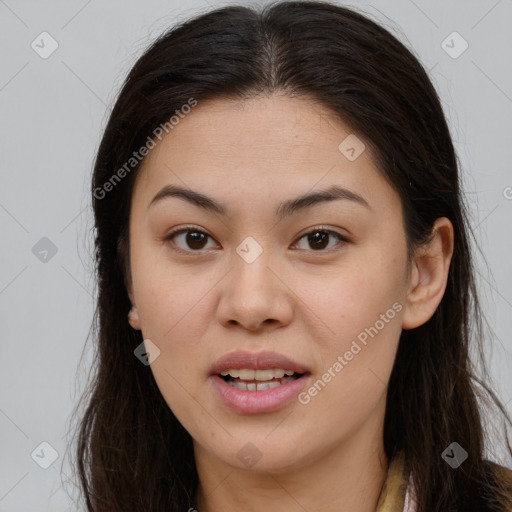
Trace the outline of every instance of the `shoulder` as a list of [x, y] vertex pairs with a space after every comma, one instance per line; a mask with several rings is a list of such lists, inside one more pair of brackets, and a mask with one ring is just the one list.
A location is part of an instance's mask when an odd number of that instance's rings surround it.
[[509, 510], [512, 512], [512, 469], [500, 465], [492, 461], [486, 460], [485, 462], [488, 476], [494, 481], [495, 485], [502, 489], [504, 494], [509, 497], [511, 503]]
[[512, 484], [512, 469], [501, 465], [489, 460], [484, 460], [488, 473], [506, 484]]
[[511, 469], [488, 460], [485, 460], [489, 471], [495, 478], [506, 486], [512, 486], [512, 469]]

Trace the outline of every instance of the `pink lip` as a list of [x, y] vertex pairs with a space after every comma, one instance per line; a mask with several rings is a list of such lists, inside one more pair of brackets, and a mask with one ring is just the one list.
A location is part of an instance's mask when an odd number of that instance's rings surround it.
[[258, 369], [279, 368], [285, 370], [292, 370], [297, 373], [304, 373], [309, 370], [301, 365], [280, 354], [274, 352], [266, 351], [255, 353], [244, 351], [237, 351], [228, 354], [218, 359], [211, 369], [211, 375], [218, 375], [223, 371], [231, 368], [236, 369], [244, 368], [258, 370]]
[[283, 384], [275, 388], [262, 391], [246, 391], [238, 389], [232, 387], [219, 376], [215, 375], [210, 376], [210, 380], [216, 392], [224, 404], [234, 411], [240, 414], [253, 414], [270, 413], [278, 410], [292, 401], [305, 386], [310, 376], [309, 372], [296, 380]]
[[[235, 412], [242, 414], [257, 414], [274, 412], [291, 402], [305, 386], [311, 374], [307, 368], [278, 353], [266, 351], [255, 353], [244, 351], [239, 351], [224, 355], [213, 365], [209, 379], [215, 391], [223, 403]], [[219, 376], [221, 372], [230, 368], [237, 369], [243, 368], [256, 370], [261, 369], [278, 368], [304, 374], [299, 378], [274, 388], [262, 391], [244, 391], [232, 387]]]

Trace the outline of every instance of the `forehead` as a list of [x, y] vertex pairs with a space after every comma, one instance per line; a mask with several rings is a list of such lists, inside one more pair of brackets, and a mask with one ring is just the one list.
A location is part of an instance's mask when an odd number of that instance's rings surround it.
[[[281, 95], [270, 95], [241, 100], [227, 99], [213, 99], [200, 102], [189, 114], [185, 115], [160, 144], [160, 150], [177, 144], [194, 145], [199, 154], [205, 151], [214, 155], [242, 156], [249, 154], [256, 156], [263, 148], [269, 155], [281, 155], [293, 160], [313, 157], [317, 159], [325, 155], [325, 159], [338, 152], [338, 145], [351, 132], [344, 122], [335, 118], [334, 114], [318, 102], [308, 97], [292, 97]], [[156, 157], [154, 153], [149, 155], [148, 163]], [[330, 151], [324, 152], [329, 145]]]
[[248, 204], [255, 205], [303, 194], [316, 188], [325, 188], [333, 184], [354, 189], [367, 198], [378, 197], [396, 200], [396, 195], [375, 165], [368, 146], [361, 137], [352, 133], [349, 127], [318, 102], [310, 98], [272, 95], [257, 97], [245, 100], [216, 99], [199, 102], [146, 156], [137, 177], [135, 195], [144, 196], [147, 203], [163, 187], [171, 183], [201, 191], [217, 191], [216, 197], [225, 198], [227, 203], [246, 198]]

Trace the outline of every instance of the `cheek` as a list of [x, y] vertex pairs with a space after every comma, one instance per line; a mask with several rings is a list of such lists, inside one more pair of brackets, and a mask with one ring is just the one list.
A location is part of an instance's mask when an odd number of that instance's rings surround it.
[[206, 432], [215, 431], [215, 425], [211, 425], [211, 417], [208, 413], [209, 405], [205, 402], [203, 394], [204, 388], [198, 387], [197, 369], [193, 363], [198, 359], [188, 350], [184, 353], [176, 353], [174, 345], [165, 345], [160, 355], [151, 365], [151, 371], [162, 396], [169, 408], [193, 438], [203, 438]]
[[[315, 308], [325, 314], [325, 323], [329, 329], [323, 328], [324, 335], [314, 337], [322, 363], [323, 380], [336, 382], [340, 385], [337, 392], [349, 398], [355, 388], [357, 396], [369, 380], [386, 382], [392, 367], [401, 329], [401, 313], [403, 306], [393, 284], [377, 287], [371, 283], [363, 283], [359, 280], [347, 281], [334, 284], [321, 299], [315, 301]], [[337, 378], [331, 378], [334, 372]]]
[[382, 413], [387, 385], [393, 366], [401, 330], [400, 312], [401, 304], [397, 301], [392, 302], [393, 294], [392, 283], [377, 289], [371, 282], [363, 283], [359, 280], [347, 281], [330, 290], [331, 297], [324, 297], [324, 304], [314, 303], [324, 312], [330, 307], [332, 313], [327, 321], [334, 334], [316, 337], [315, 341], [321, 361], [321, 368], [301, 398], [304, 409], [304, 420], [321, 415], [324, 423], [340, 425], [340, 431], [333, 435], [338, 436], [341, 431], [345, 437], [358, 430], [369, 417], [379, 408]]
[[218, 280], [218, 276], [199, 272], [192, 267], [171, 265], [168, 257], [165, 253], [167, 248], [163, 246], [152, 251], [135, 248], [133, 252], [132, 265], [132, 276], [143, 337], [151, 339], [160, 349], [160, 357], [150, 366], [157, 377], [165, 383], [165, 395], [179, 396], [180, 384], [192, 393], [198, 376], [197, 362], [204, 358], [204, 348], [200, 342], [203, 338], [204, 320], [212, 316], [211, 307], [207, 299], [208, 293]]
[[[322, 362], [322, 372], [311, 394], [319, 397], [317, 404], [334, 417], [352, 411], [360, 411], [364, 416], [364, 411], [371, 410], [382, 397], [392, 369], [401, 331], [401, 312], [403, 308], [403, 270], [406, 261], [403, 254], [399, 253], [384, 259], [380, 251], [360, 252], [357, 262], [338, 271], [318, 289], [311, 294], [314, 311], [320, 314], [327, 327], [322, 327], [323, 335], [314, 337]], [[329, 409], [328, 405], [339, 404], [341, 409]], [[303, 297], [308, 295], [305, 288]], [[318, 399], [311, 397], [311, 401]]]
[[134, 287], [137, 292], [137, 307], [139, 312], [143, 337], [151, 339], [158, 347], [160, 351], [159, 357], [151, 364], [151, 369], [161, 394], [171, 410], [175, 412], [189, 432], [204, 412], [203, 408], [199, 405], [202, 401], [198, 384], [202, 376], [197, 364], [204, 356], [204, 348], [200, 343], [201, 318], [208, 314], [204, 309], [207, 303], [201, 299], [208, 290], [208, 282], [200, 284], [202, 280], [183, 272], [175, 273], [163, 258], [147, 259], [133, 263], [137, 269], [134, 275]]
[[205, 292], [201, 290], [208, 285], [208, 280], [201, 280], [201, 284], [190, 267], [173, 265], [167, 253], [169, 249], [163, 244], [156, 246], [154, 241], [149, 241], [144, 244], [133, 244], [131, 258], [131, 271], [137, 306], [141, 320], [143, 334], [148, 337], [152, 335], [160, 337], [170, 333], [179, 322], [188, 321], [187, 315]]
[[[357, 260], [333, 271], [332, 274], [321, 280], [304, 280], [302, 287], [297, 290], [297, 295], [301, 296], [310, 308], [323, 322], [319, 327], [325, 336], [326, 348], [330, 346], [339, 350], [346, 346], [362, 332], [376, 323], [379, 330], [387, 330], [388, 320], [396, 320], [403, 301], [404, 282], [402, 269], [406, 262], [399, 258], [386, 260], [370, 253], [366, 256], [360, 253]], [[382, 322], [385, 322], [386, 328], [382, 329]], [[381, 314], [385, 316], [384, 320], [381, 319]], [[323, 342], [320, 336], [319, 343]]]

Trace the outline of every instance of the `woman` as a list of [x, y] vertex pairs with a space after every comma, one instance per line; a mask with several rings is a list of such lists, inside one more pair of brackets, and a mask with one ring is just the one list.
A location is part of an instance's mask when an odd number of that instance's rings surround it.
[[280, 510], [393, 511], [512, 511], [512, 472], [485, 459], [480, 399], [484, 389], [506, 417], [503, 406], [474, 370], [468, 356], [470, 339], [481, 344], [482, 328], [455, 152], [437, 94], [418, 60], [386, 30], [352, 10], [324, 2], [282, 2], [261, 11], [232, 6], [209, 12], [174, 28], [156, 40], [131, 69], [112, 112], [97, 155], [92, 186], [96, 231], [96, 251], [99, 292], [97, 311], [98, 360], [78, 438], [78, 468], [88, 511]]

